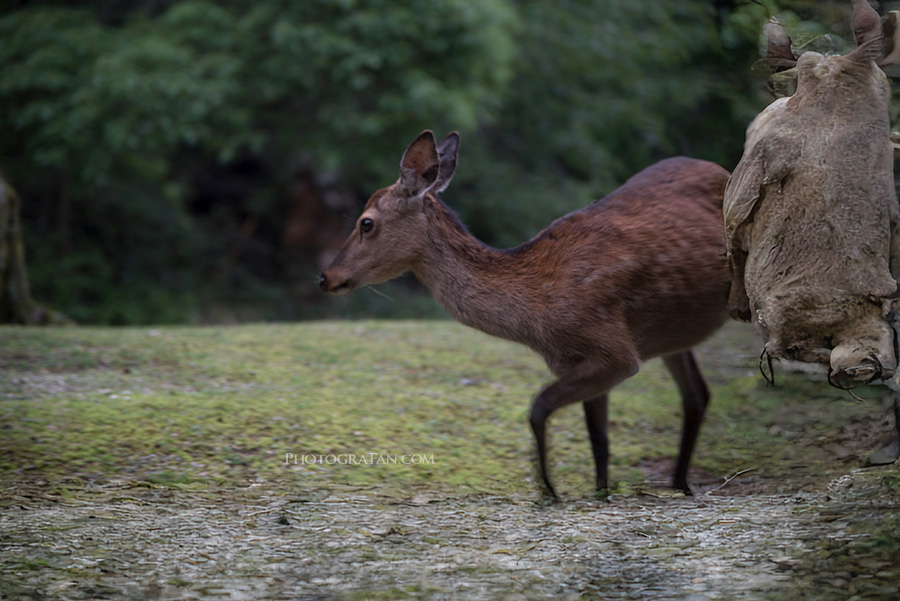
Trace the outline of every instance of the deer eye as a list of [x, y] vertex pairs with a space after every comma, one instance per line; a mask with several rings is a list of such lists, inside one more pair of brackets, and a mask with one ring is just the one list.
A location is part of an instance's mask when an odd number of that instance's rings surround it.
[[359, 226], [361, 232], [366, 233], [370, 232], [374, 226], [374, 221], [369, 218], [365, 218], [360, 221]]

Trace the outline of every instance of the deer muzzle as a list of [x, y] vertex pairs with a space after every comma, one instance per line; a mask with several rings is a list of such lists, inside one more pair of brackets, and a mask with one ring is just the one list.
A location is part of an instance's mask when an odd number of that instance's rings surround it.
[[334, 274], [329, 275], [328, 271], [321, 273], [319, 280], [319, 287], [324, 293], [339, 295], [349, 293], [353, 288], [349, 279], [342, 279], [334, 276]]

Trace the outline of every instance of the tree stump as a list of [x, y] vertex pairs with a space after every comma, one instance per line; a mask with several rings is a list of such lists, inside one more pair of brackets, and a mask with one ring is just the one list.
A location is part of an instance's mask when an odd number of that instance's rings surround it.
[[0, 324], [14, 323], [28, 325], [72, 323], [69, 319], [34, 302], [31, 296], [26, 264], [20, 217], [21, 200], [14, 189], [0, 175]]

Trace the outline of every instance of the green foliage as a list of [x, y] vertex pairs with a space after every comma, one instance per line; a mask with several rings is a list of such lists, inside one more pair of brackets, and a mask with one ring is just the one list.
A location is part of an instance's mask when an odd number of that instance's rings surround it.
[[[310, 158], [320, 171], [345, 171], [351, 184], [385, 172], [387, 148], [396, 153], [396, 142], [435, 122], [470, 129], [497, 109], [510, 73], [515, 17], [505, 0], [477, 3], [455, 0], [398, 3], [377, 1], [235, 2], [220, 5], [201, 0], [188, 0], [153, 15], [138, 8], [109, 24], [98, 19], [94, 7], [68, 8], [31, 4], [0, 17], [0, 158], [26, 193], [26, 215], [39, 231], [31, 237], [36, 293], [83, 320], [109, 323], [186, 320], [193, 308], [184, 297], [215, 294], [208, 274], [215, 273], [233, 231], [247, 215], [277, 215], [283, 193], [300, 156]], [[190, 205], [191, 177], [205, 163], [227, 164], [250, 157], [274, 175], [236, 200], [238, 205], [212, 211], [226, 223], [197, 214]]]
[[[168, 171], [168, 156], [181, 145], [204, 140], [217, 147], [223, 142], [212, 134], [224, 128], [217, 121], [222, 104], [236, 101], [236, 83], [228, 84], [237, 65], [221, 57], [199, 53], [169, 35], [169, 30], [138, 21], [126, 29], [103, 28], [94, 22], [86, 11], [52, 9], [35, 13], [23, 10], [0, 20], [0, 35], [14, 43], [6, 44], [0, 60], [13, 67], [5, 71], [0, 87], [5, 102], [22, 105], [22, 110], [4, 111], [10, 122], [2, 124], [17, 134], [18, 150], [42, 169], [64, 169], [80, 185], [105, 184], [119, 172], [150, 179], [164, 177]], [[245, 111], [238, 105], [228, 110], [229, 120]]]
[[[469, 187], [459, 202], [462, 214], [478, 233], [503, 246], [521, 242], [559, 215], [580, 207], [609, 192], [639, 170], [660, 159], [677, 154], [686, 154], [732, 166], [739, 158], [745, 125], [762, 105], [749, 90], [748, 65], [758, 56], [729, 53], [722, 49], [711, 3], [698, 1], [680, 3], [559, 1], [542, 0], [518, 3], [523, 23], [518, 38], [520, 51], [515, 66], [515, 75], [503, 111], [484, 136], [464, 142], [459, 176]], [[447, 196], [451, 203], [458, 194], [452, 187]]]
[[[0, 84], [0, 95], [9, 108], [4, 128], [19, 135], [18, 149], [40, 166], [66, 169], [86, 183], [106, 183], [118, 168], [156, 179], [167, 175], [172, 154], [183, 146], [200, 148], [227, 162], [245, 147], [257, 153], [274, 138], [276, 150], [296, 148], [298, 132], [305, 134], [300, 146], [321, 151], [316, 158], [325, 170], [372, 160], [379, 136], [414, 130], [409, 122], [428, 122], [437, 115], [464, 128], [472, 128], [486, 108], [495, 107], [507, 75], [512, 46], [506, 31], [513, 16], [502, 2], [425, 1], [402, 4], [387, 2], [236, 2], [224, 7], [202, 0], [176, 3], [156, 19], [137, 14], [120, 27], [101, 26], [87, 10], [36, 7], [17, 11], [0, 20], [0, 33], [7, 42], [0, 53], [5, 68]], [[358, 144], [348, 149], [340, 145], [353, 140]]]
[[608, 185], [632, 174], [631, 166], [623, 162], [647, 162], [660, 152], [667, 154], [674, 150], [665, 132], [671, 119], [694, 106], [708, 89], [702, 67], [697, 68], [697, 55], [709, 51], [716, 36], [706, 3], [654, 3], [634, 2], [603, 5], [593, 2], [533, 2], [522, 5], [529, 26], [523, 37], [521, 61], [516, 80], [517, 92], [500, 126], [513, 129], [515, 123], [531, 123], [523, 140], [525, 148], [542, 150], [519, 158], [531, 170], [550, 160], [581, 179], [592, 179]]

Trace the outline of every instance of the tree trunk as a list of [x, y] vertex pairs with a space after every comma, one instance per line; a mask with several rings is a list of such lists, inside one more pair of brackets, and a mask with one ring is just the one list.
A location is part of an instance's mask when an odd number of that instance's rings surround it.
[[0, 176], [0, 323], [16, 323], [26, 325], [72, 323], [68, 319], [35, 303], [31, 296], [21, 232], [20, 213], [20, 200], [14, 189]]

